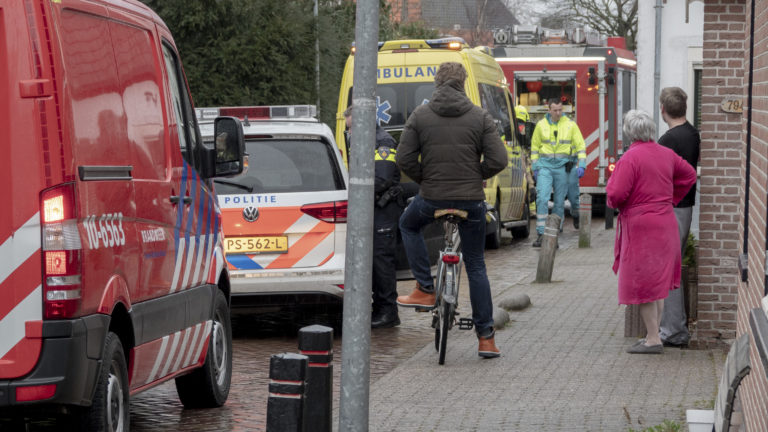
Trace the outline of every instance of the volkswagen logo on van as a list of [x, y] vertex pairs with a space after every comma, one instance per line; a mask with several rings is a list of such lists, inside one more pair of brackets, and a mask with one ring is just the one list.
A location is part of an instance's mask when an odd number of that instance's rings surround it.
[[251, 206], [243, 208], [243, 216], [245, 220], [249, 222], [253, 222], [257, 220], [259, 216], [259, 212], [258, 208]]

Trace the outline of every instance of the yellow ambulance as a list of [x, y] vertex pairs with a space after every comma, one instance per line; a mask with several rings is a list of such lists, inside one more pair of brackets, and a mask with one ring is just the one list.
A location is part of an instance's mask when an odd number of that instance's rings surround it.
[[[528, 238], [529, 231], [528, 183], [525, 174], [527, 168], [521, 143], [517, 142], [513, 129], [515, 122], [513, 105], [504, 73], [487, 47], [470, 48], [462, 38], [450, 37], [438, 39], [393, 40], [379, 43], [376, 92], [377, 122], [398, 141], [407, 118], [417, 106], [428, 103], [434, 89], [434, 78], [440, 63], [452, 61], [463, 64], [468, 74], [465, 86], [466, 93], [472, 102], [486, 109], [498, 123], [499, 130], [507, 149], [509, 160], [507, 168], [500, 173], [484, 182], [486, 200], [489, 205], [489, 211], [486, 246], [493, 249], [499, 247], [502, 227], [510, 230], [515, 238]], [[349, 143], [345, 139], [345, 121], [343, 113], [352, 101], [354, 49], [347, 60], [341, 83], [337, 115], [336, 141], [344, 156], [346, 163]]]

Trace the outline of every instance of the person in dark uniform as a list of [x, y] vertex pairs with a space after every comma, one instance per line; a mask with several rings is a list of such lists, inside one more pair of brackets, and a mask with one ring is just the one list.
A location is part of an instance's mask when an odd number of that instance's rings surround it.
[[[376, 142], [374, 170], [374, 224], [372, 279], [372, 309], [371, 328], [390, 328], [400, 324], [396, 301], [397, 295], [396, 262], [395, 255], [396, 251], [398, 222], [403, 209], [402, 188], [400, 184], [400, 171], [395, 161], [397, 143], [392, 136], [377, 123], [376, 128]], [[347, 130], [351, 125], [351, 107], [344, 112]]]

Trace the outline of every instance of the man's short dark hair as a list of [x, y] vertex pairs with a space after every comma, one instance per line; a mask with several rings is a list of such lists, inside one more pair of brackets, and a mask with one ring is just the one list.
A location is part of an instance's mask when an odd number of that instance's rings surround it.
[[564, 103], [558, 99], [553, 98], [548, 101], [547, 106], [549, 108], [551, 108], [552, 105], [561, 105]]
[[687, 95], [680, 87], [667, 87], [661, 90], [659, 100], [665, 111], [671, 118], [680, 118], [685, 117], [687, 108]]
[[435, 76], [435, 85], [438, 86], [445, 84], [448, 80], [457, 80], [462, 86], [467, 78], [467, 73], [463, 65], [457, 62], [445, 62], [440, 65]]

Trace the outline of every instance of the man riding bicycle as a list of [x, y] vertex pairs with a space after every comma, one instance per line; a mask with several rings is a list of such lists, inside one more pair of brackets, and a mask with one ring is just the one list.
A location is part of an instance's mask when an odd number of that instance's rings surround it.
[[463, 91], [467, 73], [460, 63], [448, 62], [441, 64], [435, 76], [435, 89], [428, 104], [417, 107], [408, 119], [401, 137], [396, 161], [404, 173], [420, 185], [420, 192], [406, 209], [400, 219], [401, 234], [411, 270], [417, 282], [416, 287], [410, 295], [397, 297], [399, 306], [432, 308], [435, 304], [435, 293], [426, 246], [421, 229], [434, 220], [434, 210], [442, 208], [454, 208], [468, 211], [467, 220], [459, 223], [459, 232], [469, 284], [473, 323], [479, 339], [478, 355], [487, 358], [498, 357], [500, 353], [494, 341], [492, 297], [484, 260], [486, 212], [484, 201], [483, 180], [492, 177], [507, 166], [507, 154], [493, 119], [487, 111], [473, 104]]

